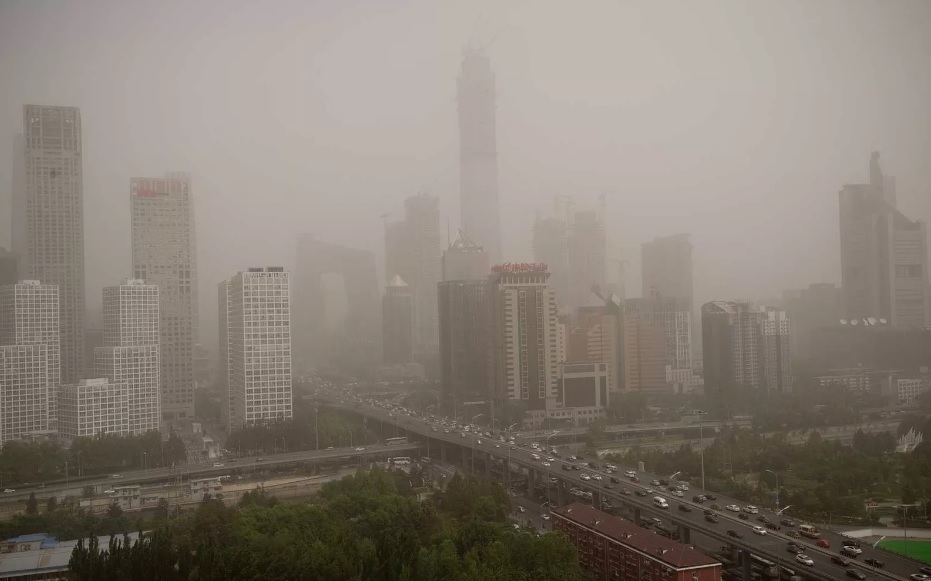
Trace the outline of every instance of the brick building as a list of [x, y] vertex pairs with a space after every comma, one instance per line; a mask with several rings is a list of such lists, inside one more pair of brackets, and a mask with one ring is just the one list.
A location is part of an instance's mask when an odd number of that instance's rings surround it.
[[588, 505], [574, 503], [551, 511], [554, 530], [565, 533], [578, 552], [579, 565], [594, 579], [600, 580], [645, 581], [721, 581], [721, 563], [688, 545], [674, 541], [622, 519], [607, 514]]

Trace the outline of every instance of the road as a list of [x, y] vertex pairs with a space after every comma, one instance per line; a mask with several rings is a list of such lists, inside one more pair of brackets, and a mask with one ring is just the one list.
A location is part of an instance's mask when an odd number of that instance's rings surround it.
[[21, 488], [12, 493], [3, 494], [0, 500], [4, 502], [25, 501], [32, 492], [40, 499], [89, 486], [104, 486], [109, 487], [162, 481], [181, 478], [188, 480], [192, 478], [227, 475], [232, 471], [241, 471], [298, 462], [359, 458], [361, 462], [365, 457], [391, 453], [395, 455], [409, 455], [424, 447], [420, 444], [388, 445], [366, 445], [362, 451], [352, 448], [337, 448], [330, 450], [293, 452], [230, 460], [221, 460], [218, 467], [213, 464], [184, 465], [179, 467], [132, 471], [115, 475], [48, 484], [45, 488]]
[[[739, 500], [723, 497], [710, 491], [692, 488], [683, 499], [675, 499], [665, 492], [659, 494], [670, 500], [670, 509], [664, 511], [654, 507], [652, 498], [657, 495], [649, 486], [626, 481], [616, 484], [609, 484], [610, 475], [592, 470], [564, 470], [561, 466], [573, 463], [554, 457], [547, 467], [542, 464], [546, 457], [536, 460], [530, 455], [536, 453], [525, 446], [510, 447], [505, 444], [487, 441], [483, 436], [450, 430], [447, 434], [424, 418], [409, 415], [397, 416], [383, 408], [348, 399], [346, 394], [331, 390], [331, 401], [342, 401], [336, 405], [346, 411], [365, 415], [432, 439], [470, 448], [475, 452], [485, 453], [560, 481], [565, 488], [574, 487], [592, 491], [611, 501], [615, 506], [628, 505], [641, 510], [642, 514], [661, 517], [664, 522], [687, 527], [724, 544], [732, 545], [791, 568], [809, 577], [824, 579], [845, 579], [845, 567], [831, 563], [831, 557], [837, 555], [844, 537], [834, 532], [823, 532], [821, 536], [830, 543], [830, 550], [815, 546], [813, 541], [789, 538], [785, 530], [777, 532], [769, 530], [765, 535], [752, 534], [752, 527], [760, 522], [739, 520], [735, 513], [718, 512], [719, 523], [706, 522], [702, 511], [707, 507], [688, 499], [701, 494], [713, 494], [717, 497], [714, 503], [723, 507], [730, 504], [743, 505]], [[919, 562], [891, 553], [863, 545], [863, 554], [851, 565], [874, 579], [906, 579], [923, 565]], [[795, 562], [795, 557], [787, 552], [786, 548], [789, 541], [798, 543], [814, 561], [814, 566], [810, 568]], [[865, 565], [862, 560], [873, 557], [885, 562], [885, 569], [879, 570]], [[668, 476], [640, 473], [639, 478], [643, 483]], [[603, 480], [582, 480], [582, 474], [599, 475]], [[727, 530], [738, 531], [744, 538], [736, 539], [727, 536]], [[631, 467], [619, 466], [618, 478]], [[639, 489], [647, 494], [641, 497], [635, 494]], [[688, 512], [679, 509], [680, 505], [688, 507]], [[770, 514], [770, 520], [778, 520], [774, 515]]]

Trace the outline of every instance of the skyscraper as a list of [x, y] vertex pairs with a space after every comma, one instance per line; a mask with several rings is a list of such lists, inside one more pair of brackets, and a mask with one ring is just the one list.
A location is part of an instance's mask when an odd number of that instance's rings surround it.
[[520, 263], [507, 263], [494, 267], [490, 282], [493, 305], [494, 369], [494, 383], [493, 400], [496, 406], [502, 406], [508, 402], [520, 402], [530, 410], [547, 410], [555, 403], [558, 374], [557, 350], [558, 330], [558, 315], [555, 295], [546, 283], [549, 275], [544, 264]]
[[194, 346], [197, 342], [197, 262], [194, 212], [190, 175], [177, 171], [160, 178], [131, 178], [130, 193], [132, 217], [132, 256], [134, 277], [159, 287], [160, 366], [161, 412], [166, 420], [192, 418], [194, 414]]
[[804, 289], [788, 290], [783, 292], [782, 301], [792, 325], [791, 333], [792, 337], [792, 350], [794, 357], [808, 358], [815, 354], [814, 333], [817, 328], [836, 326], [842, 317], [842, 290], [832, 283], [815, 283]]
[[766, 308], [763, 315], [761, 330], [762, 373], [761, 384], [762, 389], [767, 392], [791, 392], [793, 387], [792, 366], [792, 352], [791, 329], [789, 319], [785, 311], [773, 308]]
[[657, 296], [687, 299], [690, 306], [692, 304], [693, 290], [692, 248], [688, 234], [677, 234], [669, 236], [656, 238], [652, 241], [642, 245], [641, 253], [642, 283], [642, 297], [647, 298]]
[[110, 383], [106, 378], [82, 379], [78, 384], [62, 386], [60, 401], [60, 427], [59, 434], [63, 439], [70, 440], [80, 437], [95, 437], [100, 434], [109, 434], [124, 435], [129, 433], [129, 417], [132, 409], [127, 385]]
[[442, 265], [442, 281], [467, 280], [481, 280], [485, 279], [489, 271], [488, 257], [482, 248], [476, 244], [464, 232], [459, 231], [457, 238], [449, 246], [443, 254]]
[[395, 275], [386, 288], [382, 304], [383, 338], [383, 363], [387, 365], [396, 364], [405, 364], [413, 362], [413, 330], [414, 325], [413, 314], [413, 299], [409, 287], [399, 276]]
[[292, 419], [291, 327], [290, 282], [289, 274], [281, 267], [250, 268], [228, 280], [226, 291], [227, 305], [226, 328], [220, 331], [221, 337], [226, 337], [228, 353], [229, 421], [229, 429], [255, 424]]
[[491, 284], [484, 279], [474, 280], [450, 280], [441, 282], [438, 286], [440, 352], [439, 357], [442, 400], [452, 414], [458, 403], [486, 401], [491, 397], [494, 380], [493, 306]]
[[665, 346], [665, 365], [669, 365], [674, 370], [692, 369], [691, 338], [691, 315], [689, 311], [691, 304], [688, 298], [682, 298], [655, 296], [648, 298], [634, 298], [625, 300], [625, 319], [645, 321], [663, 330]]
[[72, 107], [25, 105], [23, 111], [23, 135], [17, 137], [14, 143], [13, 252], [19, 255], [22, 262], [21, 277], [58, 287], [60, 312], [61, 382], [74, 383], [82, 373], [84, 352], [83, 341], [85, 300], [84, 287], [83, 182], [81, 119], [79, 109]]
[[895, 180], [890, 176], [885, 176], [881, 170], [878, 152], [873, 152], [870, 163], [870, 184], [845, 185], [839, 194], [842, 283], [845, 318], [856, 320], [873, 318], [886, 320], [895, 327], [905, 329], [926, 327], [928, 323], [929, 284], [926, 224], [908, 219], [896, 207]]
[[[6, 434], [42, 431], [53, 431], [57, 429], [57, 403], [60, 380], [59, 292], [56, 286], [43, 284], [39, 281], [28, 280], [0, 287], [0, 345], [8, 346], [8, 385], [12, 391], [7, 394], [10, 398], [2, 404], [2, 415], [13, 414], [5, 420], [8, 425], [20, 425]], [[42, 349], [13, 349], [24, 346], [42, 346]], [[13, 417], [24, 413], [28, 418], [21, 421]]]
[[464, 55], [457, 83], [458, 89], [460, 152], [461, 230], [467, 233], [476, 243], [484, 248], [492, 263], [497, 263], [502, 257], [498, 181], [498, 167], [496, 137], [496, 82], [489, 57], [474, 50], [470, 50]]
[[439, 224], [439, 199], [424, 193], [405, 199], [405, 220], [386, 225], [386, 277], [391, 280], [398, 275], [407, 284], [412, 298], [414, 327], [413, 344], [415, 359], [423, 364], [435, 359], [438, 350], [437, 285], [442, 276]]
[[128, 432], [136, 435], [159, 429], [161, 415], [160, 392], [160, 344], [159, 287], [138, 279], [127, 279], [122, 284], [103, 288], [103, 318], [104, 346], [95, 350], [98, 377], [107, 378], [111, 384], [126, 385], [129, 405]]
[[20, 280], [18, 273], [18, 257], [4, 248], [0, 247], [0, 286], [10, 285], [14, 284]]
[[0, 446], [11, 440], [20, 439], [28, 435], [47, 435], [51, 431], [48, 422], [48, 394], [49, 388], [48, 373], [50, 368], [48, 358], [49, 347], [44, 344], [28, 344], [24, 345], [0, 345]]
[[619, 390], [618, 354], [620, 350], [618, 328], [621, 322], [608, 306], [600, 305], [579, 308], [574, 326], [566, 330], [564, 358], [559, 363], [579, 363], [584, 362], [603, 363], [605, 367], [607, 391]]

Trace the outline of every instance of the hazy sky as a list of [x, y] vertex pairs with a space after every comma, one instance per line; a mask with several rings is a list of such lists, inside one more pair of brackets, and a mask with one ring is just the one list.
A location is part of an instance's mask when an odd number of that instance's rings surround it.
[[455, 81], [463, 47], [473, 38], [487, 41], [498, 81], [498, 137], [505, 254], [514, 259], [530, 258], [530, 228], [536, 209], [549, 209], [554, 195], [574, 194], [588, 204], [607, 191], [612, 255], [630, 259], [629, 295], [638, 294], [640, 244], [658, 235], [692, 232], [697, 299], [775, 296], [780, 290], [822, 281], [839, 282], [837, 193], [843, 183], [866, 181], [870, 150], [882, 150], [885, 170], [897, 176], [900, 206], [909, 217], [931, 218], [931, 3], [926, 0], [622, 1], [271, 0], [267, 1], [0, 0], [0, 161], [0, 245], [9, 245], [12, 134], [21, 130], [21, 105], [28, 102], [80, 106], [84, 127], [87, 290], [90, 305], [100, 304], [100, 288], [130, 274], [128, 178], [179, 169], [192, 172], [196, 201], [203, 342], [215, 344], [215, 283], [249, 265], [292, 264], [296, 235], [310, 231], [327, 240], [383, 252], [382, 213], [400, 211], [403, 198], [424, 189], [441, 197], [441, 208], [455, 230], [459, 212]]

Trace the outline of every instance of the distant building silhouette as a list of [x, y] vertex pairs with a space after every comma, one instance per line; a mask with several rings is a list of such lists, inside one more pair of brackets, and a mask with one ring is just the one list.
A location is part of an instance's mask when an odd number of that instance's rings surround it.
[[395, 275], [387, 286], [382, 300], [383, 350], [383, 363], [386, 365], [410, 363], [414, 361], [413, 341], [414, 327], [414, 310], [413, 297], [409, 287], [400, 276]]

